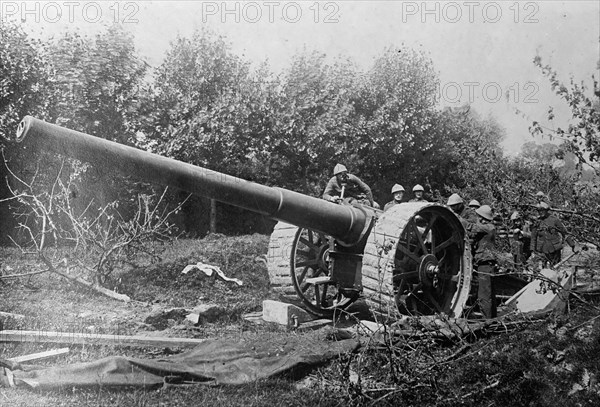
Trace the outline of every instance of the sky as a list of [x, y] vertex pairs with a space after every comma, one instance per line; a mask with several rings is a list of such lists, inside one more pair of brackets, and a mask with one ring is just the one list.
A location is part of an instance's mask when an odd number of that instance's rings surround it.
[[[567, 82], [572, 78], [592, 88], [592, 74], [599, 78], [598, 65], [600, 58], [600, 2], [593, 1], [269, 1], [80, 1], [29, 2], [0, 0], [0, 19], [21, 18], [32, 35], [44, 38], [67, 29], [93, 35], [116, 20], [134, 33], [137, 50], [153, 68], [159, 65], [172, 40], [178, 35], [189, 36], [197, 29], [208, 28], [227, 37], [234, 52], [257, 64], [267, 59], [272, 70], [278, 72], [288, 66], [293, 55], [305, 48], [324, 52], [331, 58], [348, 57], [366, 71], [385, 48], [406, 46], [421, 50], [429, 55], [440, 78], [439, 107], [469, 104], [483, 116], [491, 115], [507, 130], [502, 146], [508, 155], [518, 154], [523, 143], [531, 141], [542, 143], [549, 139], [532, 138], [527, 128], [534, 119], [551, 128], [566, 127], [570, 109], [552, 93], [548, 81], [532, 61], [537, 54], [559, 72], [559, 78]], [[549, 105], [555, 108], [556, 119], [552, 123], [545, 120]]]

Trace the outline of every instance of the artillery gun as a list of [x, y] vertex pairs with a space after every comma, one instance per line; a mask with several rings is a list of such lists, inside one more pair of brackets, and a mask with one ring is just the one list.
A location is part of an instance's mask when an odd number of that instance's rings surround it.
[[272, 287], [284, 295], [295, 293], [312, 313], [321, 316], [330, 316], [336, 311], [345, 309], [359, 298], [364, 298], [371, 311], [381, 315], [445, 313], [450, 316], [460, 316], [468, 299], [472, 276], [471, 254], [464, 229], [456, 215], [447, 207], [430, 203], [407, 203], [396, 205], [385, 213], [359, 204], [341, 205], [281, 188], [265, 186], [65, 128], [26, 116], [19, 125], [16, 138], [26, 148], [41, 149], [75, 159], [148, 182], [170, 186], [265, 215], [279, 221], [270, 239], [268, 258], [269, 275]]

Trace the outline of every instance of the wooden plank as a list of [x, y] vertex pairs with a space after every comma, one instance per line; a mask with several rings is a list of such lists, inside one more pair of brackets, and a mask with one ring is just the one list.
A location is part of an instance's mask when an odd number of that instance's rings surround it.
[[42, 352], [10, 358], [7, 360], [19, 363], [25, 362], [27, 361], [43, 359], [59, 355], [65, 354], [69, 352], [69, 348], [61, 348], [59, 349], [51, 350]]
[[11, 313], [5, 312], [0, 311], [0, 318], [5, 318], [22, 319], [26, 317], [24, 315]]
[[145, 346], [168, 347], [193, 347], [203, 342], [203, 339], [141, 336], [133, 336], [69, 332], [37, 331], [13, 330], [4, 330], [0, 332], [0, 342], [22, 342], [45, 343], [77, 344], [96, 345], [127, 346]]

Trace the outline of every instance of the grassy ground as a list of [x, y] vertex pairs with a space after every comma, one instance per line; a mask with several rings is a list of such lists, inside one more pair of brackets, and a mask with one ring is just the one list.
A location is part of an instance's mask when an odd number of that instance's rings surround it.
[[[600, 313], [595, 296], [572, 298], [568, 315], [550, 317], [516, 327], [507, 324], [504, 332], [455, 342], [413, 341], [406, 339], [366, 340], [358, 353], [343, 356], [324, 366], [297, 377], [279, 377], [242, 386], [208, 386], [172, 387], [151, 391], [145, 390], [110, 391], [106, 389], [65, 389], [56, 392], [40, 393], [20, 388], [0, 389], [0, 405], [23, 406], [179, 406], [194, 405], [227, 406], [322, 406], [377, 405], [464, 406], [600, 406]], [[255, 258], [266, 253], [269, 238], [259, 235], [236, 237], [213, 236], [202, 240], [185, 240], [158, 248], [160, 259], [125, 268], [113, 276], [105, 285], [133, 297], [133, 302], [125, 304], [101, 296], [56, 276], [45, 274], [0, 283], [0, 310], [27, 315], [25, 321], [5, 323], [5, 329], [75, 330], [84, 332], [161, 335], [175, 337], [216, 338], [256, 334], [283, 338], [294, 333], [274, 324], [253, 324], [242, 319], [241, 314], [260, 310], [263, 299], [278, 298], [269, 290], [266, 266]], [[95, 360], [110, 355], [156, 358], [183, 350], [89, 345], [71, 347], [71, 353], [38, 363], [48, 366]], [[167, 320], [164, 330], [143, 322], [155, 309], [175, 307], [192, 308], [198, 304], [208, 302], [219, 304], [225, 311], [217, 321], [195, 327], [178, 317]], [[244, 280], [243, 288], [195, 274], [181, 275], [182, 267], [199, 261], [220, 266], [226, 275]], [[34, 259], [23, 256], [13, 250], [2, 249], [2, 274], [32, 271], [39, 267]], [[0, 343], [0, 357], [4, 358], [62, 347], [50, 344]]]

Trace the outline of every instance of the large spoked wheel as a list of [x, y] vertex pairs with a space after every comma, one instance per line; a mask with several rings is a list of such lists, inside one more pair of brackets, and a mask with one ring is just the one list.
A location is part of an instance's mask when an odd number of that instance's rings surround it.
[[394, 263], [393, 282], [396, 305], [401, 313], [411, 315], [427, 315], [441, 313], [457, 316], [461, 313], [469, 293], [471, 270], [469, 249], [466, 245], [464, 229], [458, 219], [446, 208], [438, 206], [429, 206], [421, 209], [408, 220], [398, 241]]
[[295, 291], [309, 311], [316, 315], [324, 317], [331, 317], [336, 310], [346, 309], [355, 299], [342, 294], [330, 279], [328, 259], [329, 247], [329, 237], [324, 234], [299, 227], [294, 238], [291, 250], [290, 263], [291, 276]]

